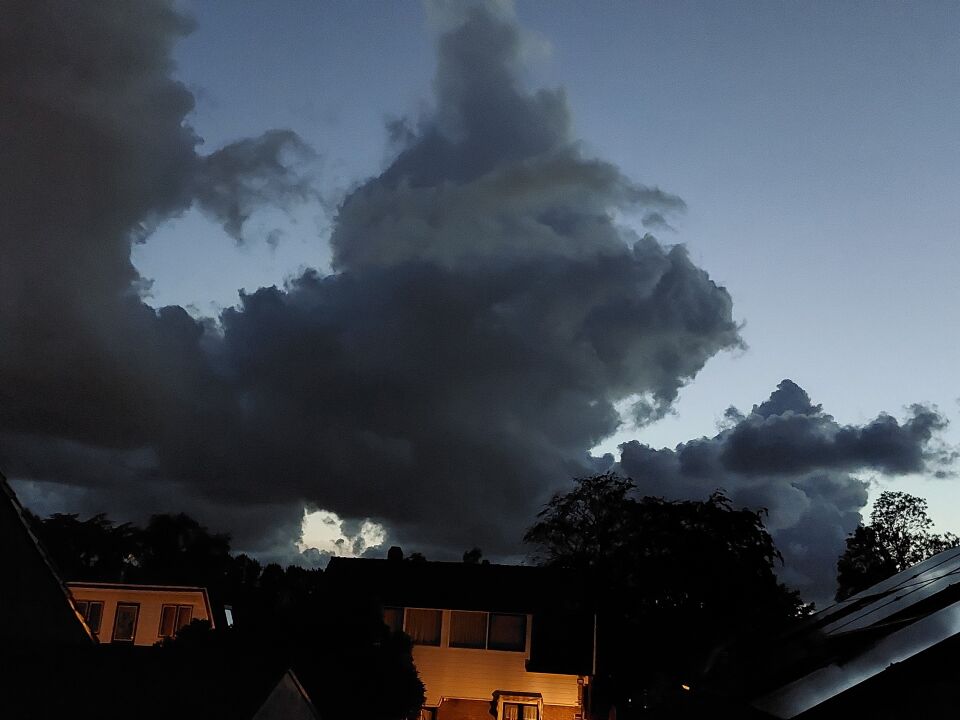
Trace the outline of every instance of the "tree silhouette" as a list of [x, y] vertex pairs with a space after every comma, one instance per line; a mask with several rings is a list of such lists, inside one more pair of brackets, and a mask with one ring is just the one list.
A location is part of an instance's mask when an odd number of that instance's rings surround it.
[[869, 525], [860, 525], [847, 540], [845, 553], [839, 558], [836, 599], [843, 600], [878, 582], [946, 549], [960, 545], [960, 539], [953, 533], [936, 534], [931, 532], [933, 521], [927, 516], [927, 503], [925, 499], [900, 491], [884, 491], [877, 499], [871, 512]]
[[621, 713], [630, 705], [664, 703], [685, 684], [695, 683], [707, 668], [718, 647], [735, 642], [744, 647], [785, 626], [805, 611], [799, 596], [778, 582], [773, 569], [780, 556], [763, 525], [763, 512], [734, 508], [720, 491], [704, 501], [671, 502], [652, 497], [637, 497], [634, 481], [609, 473], [575, 480], [575, 488], [550, 500], [524, 538], [539, 549], [538, 559], [545, 564], [579, 572], [591, 589], [597, 620], [597, 650], [598, 672], [595, 700], [617, 705]]
[[121, 581], [129, 579], [139, 562], [138, 529], [129, 524], [116, 525], [102, 513], [81, 522], [77, 514], [54, 514], [42, 521], [31, 513], [28, 518], [35, 531], [43, 540], [45, 547], [53, 559], [63, 577], [69, 580], [96, 581]]

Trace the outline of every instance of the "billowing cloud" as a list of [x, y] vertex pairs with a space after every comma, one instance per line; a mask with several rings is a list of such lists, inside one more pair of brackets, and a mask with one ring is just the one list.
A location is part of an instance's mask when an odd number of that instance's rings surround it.
[[186, 119], [193, 102], [189, 92], [171, 78], [170, 46], [188, 27], [166, 2], [45, 4], [8, 1], [0, 37], [0, 117], [5, 128], [0, 281], [0, 459], [8, 474], [46, 498], [80, 486], [88, 507], [113, 511], [185, 510], [236, 536], [239, 547], [273, 553], [292, 541], [305, 502], [351, 521], [371, 517], [407, 546], [455, 556], [478, 544], [490, 555], [518, 552], [522, 532], [547, 496], [589, 465], [587, 451], [619, 425], [615, 402], [640, 395], [636, 413], [647, 420], [666, 413], [682, 388], [716, 352], [741, 344], [729, 294], [693, 264], [682, 246], [667, 247], [621, 223], [631, 215], [659, 225], [685, 208], [680, 198], [626, 177], [611, 163], [585, 156], [573, 136], [562, 90], [527, 91], [519, 80], [525, 40], [505, 8], [471, 7], [440, 37], [435, 109], [391, 135], [402, 146], [390, 167], [351, 192], [339, 207], [331, 239], [335, 273], [305, 272], [282, 288], [260, 288], [215, 319], [196, 320], [177, 306], [154, 311], [137, 294], [145, 283], [130, 263], [130, 243], [196, 202], [238, 238], [253, 207], [265, 202], [285, 206], [310, 195], [309, 180], [295, 168], [308, 151], [293, 134], [277, 130], [203, 157]]
[[791, 380], [783, 380], [769, 398], [745, 416], [732, 408], [727, 411], [725, 428], [713, 437], [696, 439], [679, 445], [674, 449], [654, 449], [634, 440], [622, 445], [621, 470], [635, 479], [642, 493], [677, 498], [702, 499], [714, 490], [722, 487], [737, 504], [768, 509], [767, 524], [785, 558], [784, 578], [814, 599], [832, 598], [837, 556], [843, 551], [845, 538], [860, 522], [860, 511], [867, 502], [867, 483], [856, 475], [868, 471], [892, 475], [925, 471], [934, 433], [945, 425], [945, 421], [935, 410], [917, 405], [910, 408], [910, 416], [902, 423], [885, 413], [861, 426], [842, 425], [812, 402], [806, 392]]

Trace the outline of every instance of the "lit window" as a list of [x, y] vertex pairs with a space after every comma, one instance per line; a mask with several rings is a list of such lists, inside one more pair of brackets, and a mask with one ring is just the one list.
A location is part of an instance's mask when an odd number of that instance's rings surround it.
[[451, 617], [450, 636], [449, 643], [451, 647], [470, 648], [485, 648], [487, 640], [487, 612], [451, 611]]
[[175, 605], [162, 605], [159, 632], [159, 637], [166, 638], [175, 636], [178, 631], [191, 622], [192, 618], [192, 606], [184, 605], [179, 606]]
[[139, 608], [139, 604], [129, 604], [119, 603], [117, 607], [112, 638], [114, 642], [133, 642], [135, 637]]
[[404, 609], [399, 607], [385, 607], [383, 615], [384, 622], [392, 632], [398, 632], [403, 631]]
[[506, 614], [491, 613], [489, 621], [488, 648], [497, 650], [522, 651], [526, 650], [526, 615]]
[[503, 716], [502, 720], [538, 720], [538, 706], [534, 704], [504, 703], [503, 708]]
[[427, 609], [406, 609], [405, 630], [415, 644], [439, 646], [442, 620], [442, 611]]
[[227, 627], [233, 627], [234, 623], [233, 615], [232, 606], [228, 605], [224, 605], [224, 613]]

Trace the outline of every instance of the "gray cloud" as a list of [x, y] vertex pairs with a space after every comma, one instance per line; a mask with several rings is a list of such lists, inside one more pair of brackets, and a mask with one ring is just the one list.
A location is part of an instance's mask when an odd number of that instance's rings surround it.
[[637, 481], [641, 492], [676, 498], [701, 498], [722, 487], [737, 504], [769, 509], [768, 525], [786, 561], [784, 577], [814, 599], [832, 598], [836, 561], [844, 546], [844, 538], [856, 527], [867, 498], [867, 483], [853, 475], [866, 470], [893, 475], [925, 471], [931, 459], [931, 439], [946, 422], [936, 411], [919, 405], [909, 408], [910, 416], [903, 424], [885, 413], [863, 426], [841, 426], [818, 405], [814, 405], [805, 391], [793, 382], [785, 379], [765, 402], [754, 406], [749, 416], [732, 409], [727, 410], [725, 427], [714, 437], [692, 440], [673, 449], [654, 449], [635, 441], [622, 445], [621, 469]]
[[518, 78], [524, 38], [508, 16], [476, 6], [440, 40], [435, 112], [392, 133], [404, 145], [388, 169], [351, 192], [339, 207], [332, 236], [336, 274], [306, 272], [283, 288], [260, 288], [215, 320], [195, 320], [178, 306], [153, 311], [134, 292], [143, 282], [129, 262], [129, 243], [195, 201], [237, 237], [255, 204], [285, 205], [309, 194], [308, 178], [295, 168], [307, 151], [294, 135], [278, 130], [201, 157], [186, 119], [193, 97], [170, 77], [169, 45], [188, 28], [165, 2], [51, 5], [7, 2], [18, 21], [0, 31], [4, 79], [0, 110], [13, 147], [3, 159], [2, 249], [11, 262], [0, 269], [0, 463], [26, 487], [84, 488], [86, 506], [129, 514], [177, 507], [237, 536], [239, 546], [279, 557], [288, 550], [303, 503], [384, 522], [402, 543], [456, 556], [476, 544], [492, 555], [517, 552], [522, 531], [551, 492], [594, 462], [586, 451], [618, 426], [614, 402], [639, 394], [638, 415], [661, 416], [712, 355], [740, 344], [729, 295], [692, 262], [682, 246], [666, 247], [617, 223], [623, 212], [670, 214], [683, 211], [682, 199], [626, 178], [613, 164], [585, 156], [572, 136], [564, 94], [558, 90], [525, 91]]
[[[243, 225], [257, 208], [269, 205], [286, 209], [319, 197], [308, 174], [297, 171], [298, 166], [315, 158], [315, 152], [291, 130], [271, 130], [256, 138], [246, 138], [232, 143], [201, 159], [194, 190], [195, 198], [201, 208], [223, 224], [224, 230], [239, 242], [243, 240]], [[267, 241], [275, 245], [275, 236], [272, 232]]]

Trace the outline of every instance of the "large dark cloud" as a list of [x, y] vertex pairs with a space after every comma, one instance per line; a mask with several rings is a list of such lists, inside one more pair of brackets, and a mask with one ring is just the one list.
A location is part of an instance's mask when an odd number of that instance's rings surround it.
[[809, 598], [821, 600], [833, 596], [836, 559], [843, 550], [845, 538], [860, 522], [860, 510], [866, 505], [868, 483], [861, 478], [865, 471], [894, 475], [925, 471], [931, 451], [930, 438], [946, 423], [936, 411], [918, 405], [910, 408], [910, 417], [902, 423], [885, 414], [861, 426], [842, 425], [812, 402], [806, 392], [791, 380], [784, 380], [765, 402], [755, 406], [746, 417], [733, 409], [727, 412], [728, 427], [713, 437], [693, 440], [671, 449], [654, 449], [635, 440], [622, 445], [621, 469], [637, 480], [641, 493], [699, 499], [722, 487], [737, 504], [769, 509], [768, 525], [785, 559], [784, 578], [804, 590]]
[[691, 262], [682, 246], [666, 247], [617, 221], [632, 214], [658, 227], [685, 207], [678, 197], [628, 179], [612, 164], [585, 156], [571, 135], [566, 100], [560, 90], [526, 91], [519, 80], [524, 38], [505, 14], [475, 6], [440, 40], [435, 112], [404, 125], [403, 146], [391, 166], [350, 193], [339, 208], [332, 236], [335, 273], [324, 277], [310, 270], [281, 288], [261, 288], [216, 319], [196, 320], [179, 307], [151, 310], [138, 295], [145, 283], [130, 263], [130, 245], [168, 217], [196, 204], [240, 239], [245, 219], [262, 202], [284, 206], [311, 195], [308, 180], [291, 168], [309, 152], [295, 135], [277, 130], [203, 156], [185, 119], [194, 101], [171, 76], [170, 46], [188, 27], [166, 2], [45, 3], [5, 2], [0, 40], [0, 120], [3, 128], [0, 237], [0, 461], [21, 486], [52, 506], [58, 498], [116, 512], [184, 509], [237, 536], [240, 546], [267, 551], [290, 543], [304, 502], [385, 523], [395, 539], [439, 553], [479, 545], [489, 554], [510, 554], [548, 494], [589, 465], [586, 451], [618, 425], [614, 403], [636, 394], [639, 417], [660, 417], [711, 356], [740, 343], [728, 293]]

